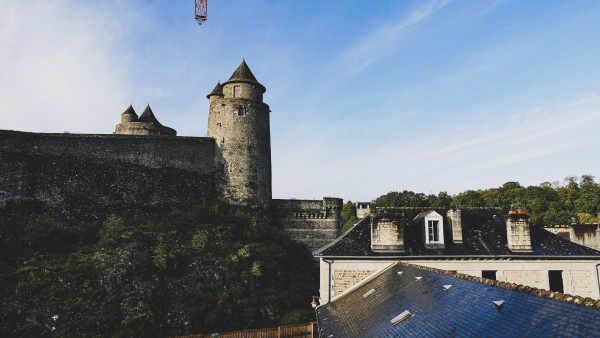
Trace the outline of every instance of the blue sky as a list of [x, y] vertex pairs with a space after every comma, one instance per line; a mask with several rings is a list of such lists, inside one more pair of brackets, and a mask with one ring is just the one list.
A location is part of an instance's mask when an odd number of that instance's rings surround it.
[[329, 195], [354, 200], [369, 200], [393, 190], [410, 190], [426, 193], [445, 191], [454, 194], [469, 189], [497, 187], [510, 180], [533, 186], [545, 181], [562, 181], [567, 175], [600, 174], [600, 1], [326, 1], [208, 0], [208, 20], [200, 27], [193, 18], [194, 0], [164, 1], [16, 1], [0, 0], [0, 128], [36, 132], [112, 133], [122, 113], [131, 102], [139, 114], [149, 102], [159, 120], [186, 136], [205, 136], [209, 101], [205, 97], [219, 80], [226, 81], [244, 56], [257, 79], [266, 86], [265, 103], [270, 104], [274, 198], [319, 198]]

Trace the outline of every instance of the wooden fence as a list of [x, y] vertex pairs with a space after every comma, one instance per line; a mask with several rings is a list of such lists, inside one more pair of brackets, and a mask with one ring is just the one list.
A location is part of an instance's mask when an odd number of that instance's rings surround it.
[[318, 338], [318, 332], [316, 322], [310, 322], [312, 323], [289, 326], [285, 326], [274, 328], [256, 329], [252, 329], [209, 334], [198, 334], [176, 337], [174, 338], [255, 338]]

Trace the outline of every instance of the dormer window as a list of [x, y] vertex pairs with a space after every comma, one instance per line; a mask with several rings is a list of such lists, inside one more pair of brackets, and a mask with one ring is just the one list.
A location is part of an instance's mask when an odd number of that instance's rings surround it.
[[443, 216], [432, 210], [430, 211], [423, 212], [416, 216], [414, 220], [417, 226], [422, 227], [422, 231], [424, 240], [425, 247], [435, 249], [444, 248], [444, 241], [443, 220]]

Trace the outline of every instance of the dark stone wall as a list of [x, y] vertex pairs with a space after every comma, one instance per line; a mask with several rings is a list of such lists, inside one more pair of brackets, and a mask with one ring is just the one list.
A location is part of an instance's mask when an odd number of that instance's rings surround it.
[[112, 135], [47, 134], [0, 131], [0, 189], [4, 201], [0, 205], [0, 215], [3, 219], [26, 220], [45, 215], [70, 224], [83, 223], [93, 225], [102, 223], [109, 215], [114, 214], [130, 219], [145, 219], [158, 216], [174, 209], [183, 209], [216, 198], [213, 169], [215, 145], [213, 139], [207, 138]]
[[305, 244], [309, 249], [313, 251], [318, 249], [334, 240], [338, 237], [341, 225], [341, 211], [343, 204], [343, 200], [338, 198], [331, 198], [327, 197], [322, 200], [289, 200], [275, 199], [270, 202], [275, 224], [285, 231], [291, 238]]

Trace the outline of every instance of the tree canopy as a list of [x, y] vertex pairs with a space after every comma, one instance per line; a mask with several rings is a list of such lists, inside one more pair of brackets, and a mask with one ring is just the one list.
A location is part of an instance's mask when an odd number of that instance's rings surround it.
[[379, 197], [373, 201], [374, 207], [449, 207], [452, 203], [464, 207], [496, 207], [507, 211], [512, 207], [521, 207], [529, 213], [532, 221], [542, 225], [559, 225], [570, 224], [574, 222], [589, 223], [600, 223], [600, 186], [592, 175], [584, 175], [580, 177], [571, 176], [566, 178], [563, 184], [544, 182], [537, 186], [522, 187], [518, 182], [508, 182], [497, 188], [474, 190], [467, 190], [452, 197], [445, 192], [441, 192], [437, 195], [427, 195], [405, 190], [401, 192], [393, 191]]
[[0, 243], [4, 244], [0, 253], [0, 336], [87, 336], [168, 336], [283, 325], [311, 321], [315, 315], [309, 305], [310, 297], [318, 292], [318, 284], [311, 254], [303, 245], [293, 241], [276, 229], [260, 225], [246, 211], [219, 203], [215, 205], [200, 207], [188, 212], [175, 212], [155, 223], [127, 224], [117, 217], [112, 217], [90, 234], [67, 228], [49, 219], [40, 219], [19, 230], [9, 224], [0, 223]]

